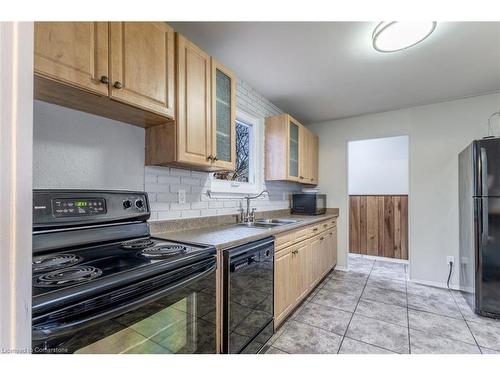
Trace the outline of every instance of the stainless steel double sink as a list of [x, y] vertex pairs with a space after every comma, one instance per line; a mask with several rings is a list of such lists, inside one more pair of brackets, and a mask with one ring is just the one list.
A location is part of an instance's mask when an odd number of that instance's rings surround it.
[[280, 226], [292, 224], [296, 223], [301, 221], [301, 219], [267, 219], [263, 218], [265, 219], [257, 219], [256, 221], [252, 222], [244, 222], [236, 224], [239, 226], [242, 226], [258, 228], [269, 228], [269, 229]]

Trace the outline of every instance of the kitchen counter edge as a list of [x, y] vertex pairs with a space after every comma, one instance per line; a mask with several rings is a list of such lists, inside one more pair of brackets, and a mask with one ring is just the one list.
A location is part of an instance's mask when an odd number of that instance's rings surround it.
[[[223, 250], [241, 245], [261, 239], [290, 231], [330, 219], [339, 217], [337, 213], [327, 214], [321, 215], [310, 216], [302, 215], [296, 215], [284, 216], [279, 219], [299, 219], [300, 221], [295, 223], [269, 228], [250, 228], [233, 224], [212, 227], [199, 229], [192, 229], [184, 231], [152, 233], [152, 236], [167, 240], [205, 245], [212, 245], [218, 250]], [[226, 231], [227, 240], [221, 239], [225, 235], [221, 233]], [[234, 232], [230, 238], [228, 233]], [[209, 236], [213, 237], [212, 241]]]

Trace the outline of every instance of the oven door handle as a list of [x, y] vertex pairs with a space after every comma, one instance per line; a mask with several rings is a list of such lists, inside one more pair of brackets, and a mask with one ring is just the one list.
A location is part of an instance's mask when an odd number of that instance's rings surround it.
[[152, 302], [163, 297], [174, 290], [184, 286], [204, 277], [212, 272], [216, 270], [217, 265], [214, 260], [214, 264], [207, 269], [193, 274], [161, 289], [126, 304], [95, 314], [85, 317], [81, 319], [58, 325], [53, 323], [45, 325], [42, 323], [33, 327], [32, 336], [33, 340], [42, 340], [51, 337], [56, 337], [72, 333], [79, 330], [84, 329], [100, 322], [111, 319], [136, 308]]

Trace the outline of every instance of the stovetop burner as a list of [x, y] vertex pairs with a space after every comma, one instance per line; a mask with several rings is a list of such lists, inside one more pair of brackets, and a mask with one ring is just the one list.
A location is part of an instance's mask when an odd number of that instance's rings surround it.
[[123, 242], [120, 246], [124, 249], [134, 250], [146, 248], [151, 246], [155, 242], [150, 239], [134, 239], [136, 240], [131, 240]]
[[65, 253], [61, 254], [49, 255], [41, 256], [37, 256], [33, 258], [32, 265], [32, 270], [34, 273], [39, 272], [46, 272], [57, 269], [61, 268], [65, 268], [76, 265], [82, 261], [82, 257], [72, 254], [68, 254]]
[[138, 253], [146, 258], [155, 259], [164, 259], [186, 253], [188, 249], [186, 246], [171, 244], [158, 244], [156, 245], [142, 250]]
[[91, 280], [99, 277], [102, 273], [101, 269], [91, 266], [75, 266], [46, 273], [36, 278], [34, 282], [35, 286], [44, 287], [65, 286]]

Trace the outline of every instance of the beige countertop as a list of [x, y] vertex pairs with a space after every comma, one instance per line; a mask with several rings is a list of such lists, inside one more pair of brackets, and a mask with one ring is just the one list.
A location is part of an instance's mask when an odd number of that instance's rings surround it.
[[183, 242], [188, 242], [215, 246], [218, 250], [222, 250], [240, 245], [301, 227], [332, 218], [338, 217], [338, 214], [325, 214], [314, 216], [290, 215], [279, 217], [281, 219], [288, 219], [301, 220], [299, 222], [267, 228], [249, 227], [235, 224], [232, 224], [180, 231], [170, 232], [159, 232], [152, 234], [156, 237], [168, 240]]

